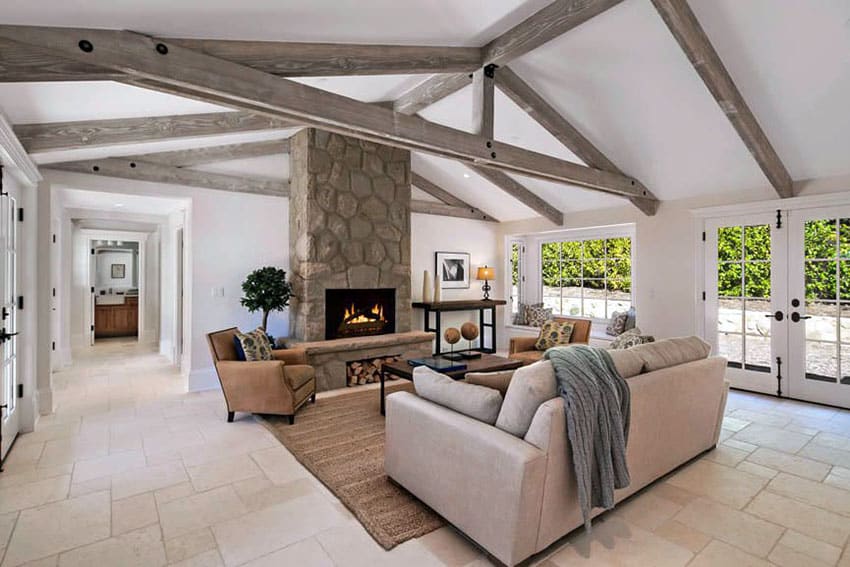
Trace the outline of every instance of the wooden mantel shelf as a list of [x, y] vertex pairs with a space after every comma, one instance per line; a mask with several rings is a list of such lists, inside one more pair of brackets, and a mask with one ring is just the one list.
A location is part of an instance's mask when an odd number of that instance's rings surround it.
[[506, 300], [492, 299], [485, 300], [481, 299], [475, 300], [458, 300], [434, 302], [412, 302], [412, 308], [427, 309], [431, 311], [448, 311], [471, 310], [486, 309], [506, 305]]

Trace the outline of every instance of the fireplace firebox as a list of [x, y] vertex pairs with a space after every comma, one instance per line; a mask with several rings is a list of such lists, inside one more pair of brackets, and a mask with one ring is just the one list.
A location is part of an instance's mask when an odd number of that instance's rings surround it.
[[325, 334], [326, 340], [341, 338], [387, 334], [395, 332], [395, 289], [389, 288], [378, 289], [326, 289]]

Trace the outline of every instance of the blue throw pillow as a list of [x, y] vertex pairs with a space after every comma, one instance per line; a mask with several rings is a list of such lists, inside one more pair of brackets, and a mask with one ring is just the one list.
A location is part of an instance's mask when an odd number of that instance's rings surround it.
[[242, 361], [246, 361], [246, 356], [243, 348], [238, 336], [234, 335], [233, 339], [236, 353], [237, 360]]

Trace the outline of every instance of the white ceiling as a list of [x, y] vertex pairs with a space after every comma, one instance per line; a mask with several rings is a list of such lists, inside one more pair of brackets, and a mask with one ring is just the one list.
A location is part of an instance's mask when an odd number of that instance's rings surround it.
[[[766, 186], [764, 176], [648, 0], [628, 0], [512, 63], [511, 67], [629, 175], [634, 175], [663, 201]], [[692, 7], [743, 94], [795, 180], [850, 175], [850, 111], [850, 0], [747, 0], [689, 0]], [[170, 0], [76, 0], [43, 0], [4, 7], [3, 23], [99, 27], [135, 30], [165, 36], [312, 41], [481, 45], [547, 4], [549, 0], [438, 0], [413, 2], [334, 0], [240, 0], [185, 0], [178, 5]], [[0, 84], [0, 105], [13, 123], [115, 118], [217, 111], [219, 107], [114, 83]], [[415, 153], [412, 168], [502, 221], [529, 218], [535, 213], [456, 162]], [[580, 161], [503, 95], [497, 92], [495, 134], [497, 139], [576, 162]], [[427, 77], [419, 76], [302, 78], [304, 83], [369, 102], [393, 99]], [[290, 132], [261, 132], [212, 138], [38, 155], [40, 163], [282, 137]], [[531, 190], [566, 211], [616, 206], [621, 199], [577, 188], [517, 177]], [[427, 119], [468, 130], [471, 118], [471, 89], [467, 88], [422, 111]], [[277, 155], [203, 167], [215, 171], [278, 178], [288, 176], [288, 160]], [[415, 190], [416, 198], [430, 198]]]
[[81, 209], [101, 211], [117, 214], [133, 214], [166, 215], [172, 212], [185, 209], [187, 205], [187, 199], [175, 199], [143, 195], [134, 195], [123, 193], [113, 193], [63, 188], [58, 191], [63, 208], [72, 209]]

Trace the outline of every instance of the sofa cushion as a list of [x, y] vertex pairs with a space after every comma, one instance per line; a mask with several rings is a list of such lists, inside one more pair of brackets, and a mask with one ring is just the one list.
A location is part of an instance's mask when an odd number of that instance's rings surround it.
[[273, 359], [271, 346], [263, 327], [259, 327], [253, 331], [246, 333], [236, 332], [236, 335], [241, 345], [245, 355], [245, 360], [250, 361], [260, 361]]
[[562, 320], [548, 320], [542, 325], [537, 339], [535, 343], [535, 349], [539, 351], [544, 351], [550, 348], [569, 344], [573, 332], [574, 326], [573, 322]]
[[638, 345], [631, 348], [630, 351], [636, 354], [643, 360], [645, 372], [650, 372], [673, 366], [707, 358], [711, 349], [710, 345], [697, 336], [664, 339], [656, 342]]
[[623, 333], [612, 340], [609, 348], [614, 350], [631, 348], [636, 345], [654, 342], [655, 338], [650, 335], [642, 335], [640, 328], [634, 328]]
[[643, 359], [637, 354], [631, 350], [608, 350], [607, 352], [611, 357], [615, 367], [622, 378], [626, 379], [638, 375], [643, 371], [644, 365]]
[[538, 407], [543, 403], [557, 396], [557, 384], [553, 367], [550, 360], [536, 362], [520, 368], [515, 371], [509, 385], [496, 422], [496, 427], [521, 438], [524, 437], [529, 428]]
[[515, 371], [513, 370], [503, 370], [505, 371], [485, 372], [470, 372], [465, 375], [465, 382], [476, 385], [484, 386], [498, 390], [503, 397], [505, 396], [510, 382]]
[[315, 378], [315, 370], [312, 366], [304, 365], [288, 364], [284, 366], [284, 375], [290, 386], [295, 391]]
[[414, 368], [413, 379], [416, 394], [425, 399], [453, 410], [464, 415], [491, 425], [496, 422], [502, 402], [502, 396], [497, 390], [483, 386], [458, 381], [424, 366]]

